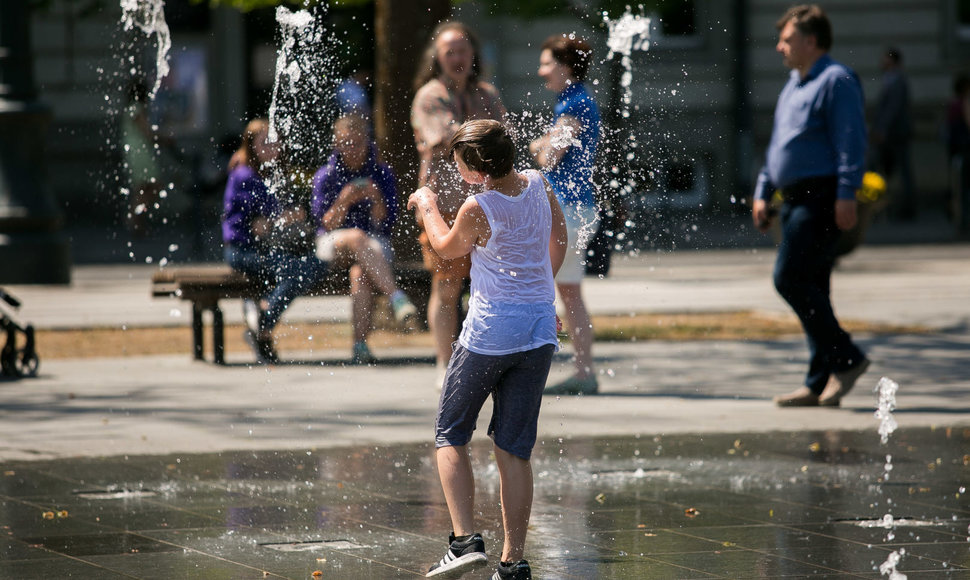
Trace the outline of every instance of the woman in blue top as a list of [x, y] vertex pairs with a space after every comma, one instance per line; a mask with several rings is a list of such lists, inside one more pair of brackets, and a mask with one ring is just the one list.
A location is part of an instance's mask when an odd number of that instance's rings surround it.
[[327, 163], [314, 175], [311, 208], [312, 221], [318, 226], [317, 257], [332, 264], [336, 268], [350, 268], [353, 338], [352, 363], [366, 364], [375, 360], [365, 341], [371, 329], [373, 299], [377, 290], [388, 295], [396, 319], [401, 320], [418, 312], [403, 291], [397, 288], [390, 265], [392, 254], [390, 243], [391, 230], [398, 213], [397, 191], [394, 176], [388, 166], [378, 161], [369, 123], [359, 115], [345, 115], [333, 122], [334, 150]]
[[592, 50], [586, 41], [572, 34], [551, 35], [543, 44], [538, 72], [547, 89], [558, 94], [552, 127], [541, 137], [530, 143], [529, 149], [551, 184], [562, 207], [566, 219], [569, 241], [565, 262], [555, 278], [565, 313], [565, 323], [574, 347], [576, 373], [564, 381], [545, 390], [550, 394], [595, 394], [598, 388], [592, 361], [592, 326], [581, 292], [581, 282], [585, 273], [586, 249], [597, 228], [598, 211], [594, 193], [593, 170], [600, 133], [600, 117], [598, 107], [583, 83], [588, 71]]
[[279, 155], [278, 143], [268, 141], [269, 125], [266, 119], [255, 119], [246, 126], [240, 147], [230, 160], [230, 172], [225, 191], [222, 227], [225, 260], [231, 267], [263, 285], [265, 289], [260, 300], [257, 328], [246, 330], [245, 338], [252, 346], [260, 363], [278, 362], [273, 340], [272, 332], [290, 303], [298, 296], [305, 293], [328, 273], [328, 264], [319, 260], [311, 254], [295, 254], [274, 244], [274, 233], [306, 221], [305, 211], [298, 207], [284, 207], [268, 187], [265, 181]]

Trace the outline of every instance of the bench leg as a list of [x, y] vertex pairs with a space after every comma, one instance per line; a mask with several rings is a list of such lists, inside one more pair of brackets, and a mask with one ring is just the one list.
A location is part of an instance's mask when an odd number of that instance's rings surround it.
[[193, 302], [192, 311], [192, 323], [193, 345], [193, 354], [195, 360], [204, 360], [203, 339], [203, 309], [201, 305]]
[[224, 332], [224, 324], [223, 313], [217, 304], [211, 308], [212, 314], [212, 324], [213, 346], [214, 363], [220, 365], [225, 365]]

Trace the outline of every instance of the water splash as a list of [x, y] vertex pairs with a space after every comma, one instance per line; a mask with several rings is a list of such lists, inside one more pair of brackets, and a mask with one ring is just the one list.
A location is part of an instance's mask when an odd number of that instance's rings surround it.
[[[577, 230], [578, 245], [582, 247], [589, 248], [591, 242], [596, 233], [599, 223], [599, 219], [595, 219], [588, 222], [584, 222]], [[581, 261], [585, 262], [585, 257], [581, 256]], [[590, 250], [588, 248], [585, 253], [589, 254]]]
[[572, 147], [582, 148], [582, 143], [579, 139], [574, 127], [567, 125], [560, 125], [551, 136], [550, 145], [555, 149], [564, 149]]
[[888, 576], [889, 580], [906, 580], [908, 576], [896, 570], [896, 566], [898, 565], [905, 553], [905, 549], [901, 548], [900, 550], [892, 552], [884, 563], [879, 566], [879, 571], [882, 576]]
[[[632, 56], [635, 51], [648, 51], [651, 43], [651, 19], [640, 15], [633, 15], [629, 6], [620, 18], [611, 19], [608, 13], [603, 12], [603, 21], [608, 30], [606, 62], [619, 63], [618, 80], [620, 94], [613, 97], [618, 99], [618, 103], [611, 103], [620, 120], [631, 118], [633, 69]], [[611, 171], [613, 177], [605, 184], [613, 192], [610, 196], [617, 200], [630, 199], [650, 180], [633, 168], [633, 161], [638, 155], [640, 146], [631, 126], [624, 124], [621, 120], [613, 129], [613, 159]], [[616, 229], [631, 228], [634, 224], [628, 223], [605, 232], [612, 237], [612, 250], [621, 251], [624, 245], [632, 249], [632, 239], [627, 240], [625, 233], [611, 230]], [[620, 203], [620, 208], [630, 203]], [[614, 59], [619, 54], [619, 60]]]
[[295, 95], [297, 91], [297, 85], [302, 75], [301, 61], [296, 52], [297, 38], [314, 38], [316, 34], [313, 17], [310, 13], [304, 10], [293, 12], [283, 6], [278, 6], [276, 13], [276, 19], [282, 35], [282, 45], [278, 52], [276, 64], [276, 71], [271, 103], [269, 109], [269, 128], [268, 141], [272, 143], [280, 141], [279, 128], [286, 135], [291, 132], [293, 119], [289, 117], [280, 118], [279, 111], [280, 90], [285, 77], [289, 95]]
[[148, 36], [154, 35], [156, 39], [156, 73], [154, 85], [150, 93], [150, 98], [154, 99], [161, 86], [162, 81], [168, 74], [170, 69], [168, 61], [170, 49], [172, 45], [170, 31], [164, 16], [164, 0], [119, 0], [122, 11], [121, 22], [124, 30], [130, 31], [136, 28]]
[[335, 105], [337, 55], [343, 43], [326, 27], [326, 6], [322, 2], [310, 10], [292, 11], [283, 6], [277, 7], [276, 16], [280, 37], [271, 102], [268, 111], [269, 130], [267, 140], [271, 143], [280, 143], [280, 163], [275, 163], [267, 180], [270, 192], [281, 197], [300, 195], [301, 188], [305, 189], [311, 173], [306, 173], [310, 167], [316, 168], [330, 138], [330, 126]]
[[609, 32], [607, 43], [609, 50], [607, 60], [611, 59], [617, 54], [621, 55], [620, 63], [624, 69], [619, 83], [623, 89], [622, 99], [623, 107], [621, 114], [625, 119], [630, 116], [629, 108], [632, 98], [631, 86], [632, 82], [632, 63], [631, 56], [634, 50], [648, 51], [650, 46], [650, 33], [651, 19], [638, 15], [633, 15], [628, 9], [620, 18], [612, 20], [604, 13], [604, 21], [607, 25]]
[[890, 435], [896, 430], [898, 424], [892, 415], [892, 411], [896, 409], [896, 399], [895, 397], [899, 387], [897, 383], [883, 376], [877, 384], [874, 390], [878, 395], [878, 404], [875, 416], [880, 422], [878, 431], [881, 439], [881, 444], [886, 444]]
[[[889, 436], [897, 429], [898, 425], [891, 412], [896, 409], [896, 394], [900, 385], [890, 379], [882, 377], [878, 382], [874, 390], [878, 395], [878, 404], [875, 416], [880, 422], [878, 430], [882, 445], [888, 444]], [[890, 580], [906, 580], [907, 576], [895, 569], [905, 554], [905, 549], [892, 552], [884, 563], [879, 566], [880, 575], [888, 576]], [[882, 519], [880, 526], [887, 529], [886, 541], [892, 541], [895, 537], [895, 522], [891, 513], [887, 513]], [[887, 453], [883, 476], [883, 482], [888, 481], [892, 467], [892, 456]]]

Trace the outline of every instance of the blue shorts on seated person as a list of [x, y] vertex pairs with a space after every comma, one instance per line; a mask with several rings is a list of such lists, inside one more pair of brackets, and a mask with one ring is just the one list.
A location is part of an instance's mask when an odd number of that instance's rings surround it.
[[493, 412], [488, 431], [496, 446], [513, 455], [528, 460], [536, 441], [538, 419], [542, 397], [555, 349], [554, 345], [546, 344], [534, 349], [502, 355], [487, 355], [475, 353], [456, 343], [449, 363], [439, 404], [435, 427], [435, 447], [462, 446], [470, 443], [481, 409], [490, 394], [493, 399]]

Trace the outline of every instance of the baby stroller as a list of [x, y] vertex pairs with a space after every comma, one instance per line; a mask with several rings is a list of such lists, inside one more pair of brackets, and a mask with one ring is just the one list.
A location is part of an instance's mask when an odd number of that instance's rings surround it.
[[[34, 330], [31, 325], [21, 326], [9, 315], [9, 308], [16, 309], [20, 307], [20, 301], [0, 288], [0, 330], [6, 337], [5, 343], [0, 353], [0, 370], [4, 376], [16, 378], [27, 376], [36, 376], [39, 365], [39, 359], [35, 350]], [[18, 348], [18, 333], [23, 335], [23, 348]]]

